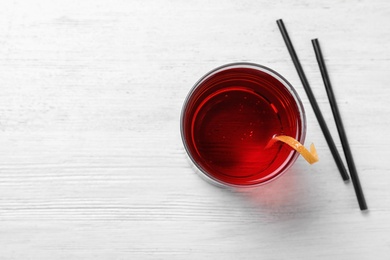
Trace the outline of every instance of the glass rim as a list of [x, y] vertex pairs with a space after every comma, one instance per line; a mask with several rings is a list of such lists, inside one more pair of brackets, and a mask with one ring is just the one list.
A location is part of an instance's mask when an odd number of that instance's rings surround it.
[[263, 72], [271, 76], [279, 81], [289, 91], [297, 105], [301, 122], [300, 126], [301, 131], [301, 135], [298, 141], [304, 143], [306, 136], [306, 114], [301, 100], [298, 94], [294, 88], [284, 77], [274, 70], [260, 64], [249, 62], [232, 62], [234, 63], [229, 63], [216, 67], [205, 74], [192, 86], [185, 99], [181, 110], [180, 121], [180, 131], [183, 144], [187, 154], [193, 167], [199, 175], [207, 181], [217, 186], [227, 188], [249, 188], [264, 185], [275, 180], [286, 173], [288, 169], [292, 166], [300, 154], [294, 150], [285, 161], [283, 165], [279, 166], [280, 167], [273, 172], [279, 172], [269, 179], [262, 182], [242, 185], [225, 182], [212, 176], [195, 161], [188, 147], [184, 134], [184, 116], [188, 103], [194, 92], [201, 84], [205, 80], [217, 73], [228, 69], [237, 68], [252, 68]]

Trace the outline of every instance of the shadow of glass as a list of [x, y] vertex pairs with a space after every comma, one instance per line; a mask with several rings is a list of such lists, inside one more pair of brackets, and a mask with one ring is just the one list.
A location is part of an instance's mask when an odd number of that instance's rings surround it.
[[289, 220], [299, 218], [301, 218], [304, 214], [306, 219], [309, 215], [315, 215], [312, 207], [315, 202], [307, 189], [309, 185], [307, 174], [307, 168], [296, 163], [291, 169], [282, 176], [275, 180], [265, 185], [253, 188], [244, 188], [236, 189], [235, 193], [244, 200], [248, 208], [263, 218], [266, 217], [270, 220], [280, 221], [283, 220]]

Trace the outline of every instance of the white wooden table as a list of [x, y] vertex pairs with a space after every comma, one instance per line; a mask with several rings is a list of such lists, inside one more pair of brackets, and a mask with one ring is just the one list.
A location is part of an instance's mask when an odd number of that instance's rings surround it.
[[[76, 1], [2, 1], [0, 12], [0, 259], [390, 259], [390, 225], [389, 120], [390, 76], [390, 1], [380, 1], [134, 1], [104, 0]], [[308, 123], [307, 143], [315, 142], [321, 161], [311, 167], [300, 157], [289, 173], [271, 184], [241, 192], [233, 192], [212, 186], [197, 176], [190, 167], [180, 139], [179, 120], [182, 103], [191, 87], [203, 74], [217, 66], [236, 61], [255, 62], [272, 68], [288, 79], [296, 88], [305, 105]], [[310, 39], [319, 37], [369, 208], [366, 213], [359, 210], [352, 184], [342, 181], [275, 22], [282, 17], [340, 151], [341, 147]]]

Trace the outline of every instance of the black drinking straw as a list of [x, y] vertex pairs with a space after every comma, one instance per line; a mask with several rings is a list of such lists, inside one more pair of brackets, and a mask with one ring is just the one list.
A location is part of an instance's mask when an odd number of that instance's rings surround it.
[[313, 39], [312, 42], [313, 46], [321, 73], [326, 90], [330, 104], [339, 135], [344, 153], [347, 163], [355, 191], [358, 200], [359, 206], [361, 210], [366, 210], [367, 206], [355, 165], [350, 148], [344, 128], [339, 111], [330, 81], [326, 67], [320, 47], [318, 39]]
[[291, 57], [305, 90], [315, 114], [331, 152], [342, 177], [344, 181], [349, 180], [349, 176], [345, 168], [341, 158], [338, 152], [325, 121], [320, 110], [313, 93], [307, 80], [302, 67], [300, 63], [291, 41], [288, 34], [283, 22], [280, 18], [277, 23]]

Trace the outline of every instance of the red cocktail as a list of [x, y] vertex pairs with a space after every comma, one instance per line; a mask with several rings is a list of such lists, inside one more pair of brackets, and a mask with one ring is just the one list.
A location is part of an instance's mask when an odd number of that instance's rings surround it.
[[286, 171], [293, 163], [299, 154], [288, 146], [281, 143], [277, 143], [271, 146], [266, 146], [275, 135], [284, 135], [291, 136], [303, 144], [305, 136], [306, 126], [304, 110], [298, 95], [290, 84], [280, 75], [266, 67], [250, 63], [235, 63], [220, 67], [208, 73], [197, 82], [189, 94], [184, 104], [181, 119], [181, 132], [184, 145], [188, 154], [192, 161], [201, 172], [210, 179], [220, 184], [231, 186], [249, 186], [262, 184], [274, 179]]

